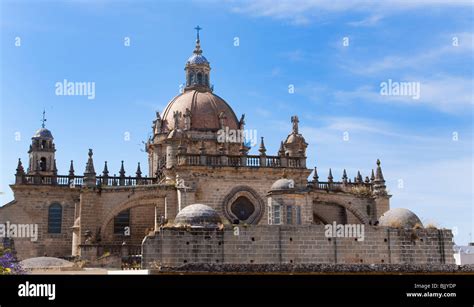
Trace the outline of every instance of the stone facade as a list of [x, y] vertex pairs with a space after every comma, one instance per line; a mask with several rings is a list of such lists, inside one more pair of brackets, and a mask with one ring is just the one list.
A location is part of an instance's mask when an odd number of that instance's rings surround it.
[[[299, 263], [316, 262], [331, 262], [334, 255], [338, 257], [337, 262], [401, 262], [408, 261], [437, 262], [437, 242], [429, 252], [429, 245], [418, 242], [414, 249], [410, 240], [403, 248], [405, 218], [391, 220], [393, 230], [375, 227], [382, 215], [389, 210], [389, 200], [379, 160], [371, 174], [364, 179], [359, 172], [354, 180], [348, 179], [345, 169], [340, 182], [334, 179], [330, 169], [327, 180], [321, 181], [317, 172], [307, 167], [306, 154], [307, 142], [299, 130], [298, 116], [291, 116], [292, 129], [282, 141], [278, 153], [268, 154], [262, 137], [256, 155], [249, 155], [248, 140], [232, 137], [245, 130], [245, 116], [237, 117], [228, 103], [215, 94], [210, 82], [210, 64], [203, 55], [198, 37], [193, 54], [186, 63], [186, 86], [181, 94], [171, 100], [161, 116], [158, 111], [152, 125], [153, 133], [146, 145], [148, 157], [148, 176], [142, 176], [140, 163], [133, 176], [126, 176], [124, 161], [118, 175], [110, 176], [106, 161], [101, 172], [96, 169], [92, 150], [89, 150], [84, 172], [78, 175], [72, 161], [67, 175], [58, 175], [55, 159], [56, 149], [52, 132], [43, 126], [34, 134], [29, 151], [29, 165], [26, 172], [19, 159], [13, 190], [14, 200], [0, 208], [0, 223], [36, 224], [40, 227], [38, 240], [33, 242], [27, 238], [15, 238], [15, 245], [20, 259], [38, 256], [77, 257], [120, 250], [124, 244], [131, 250], [137, 250], [146, 236], [147, 257], [158, 257], [156, 252], [180, 255], [178, 259], [192, 261], [223, 261], [233, 263], [237, 261], [261, 263], [294, 261]], [[226, 231], [216, 232], [202, 242], [188, 233], [171, 229], [174, 219], [181, 210], [195, 203], [207, 205], [218, 213]], [[320, 231], [320, 225], [334, 223], [342, 224], [363, 224], [370, 228], [369, 237], [363, 245], [343, 240], [329, 242]], [[187, 241], [207, 246], [202, 255], [189, 254]], [[241, 235], [235, 238], [227, 229], [231, 224], [240, 225]], [[157, 231], [167, 235], [159, 242], [152, 238]], [[426, 231], [430, 242], [436, 242], [435, 231]], [[164, 244], [168, 249], [153, 250], [155, 244]], [[389, 233], [393, 235], [390, 243], [384, 242]], [[223, 132], [232, 134], [222, 140]], [[440, 232], [449, 240], [450, 236], [447, 232]], [[372, 255], [365, 248], [375, 251]]]

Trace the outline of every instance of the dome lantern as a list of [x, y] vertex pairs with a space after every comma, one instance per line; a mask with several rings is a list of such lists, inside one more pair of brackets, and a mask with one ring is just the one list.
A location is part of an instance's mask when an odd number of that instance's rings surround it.
[[195, 48], [192, 55], [188, 59], [186, 63], [185, 69], [186, 73], [186, 84], [185, 91], [193, 89], [198, 89], [201, 91], [212, 91], [210, 84], [210, 66], [208, 61], [202, 54], [202, 50], [200, 45], [200, 41], [199, 32], [202, 28], [198, 26], [196, 27], [197, 35]]

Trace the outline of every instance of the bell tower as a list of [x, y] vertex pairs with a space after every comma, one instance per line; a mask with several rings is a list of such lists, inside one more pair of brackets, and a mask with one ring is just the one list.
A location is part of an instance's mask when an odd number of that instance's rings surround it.
[[56, 167], [55, 154], [55, 145], [53, 141], [54, 139], [50, 131], [45, 128], [45, 122], [47, 121], [45, 117], [45, 111], [43, 111], [42, 124], [42, 128], [38, 129], [32, 138], [32, 144], [31, 144], [28, 152], [29, 156], [29, 166], [27, 171], [28, 175], [30, 175], [38, 173], [42, 175], [50, 176], [54, 175], [57, 171]]

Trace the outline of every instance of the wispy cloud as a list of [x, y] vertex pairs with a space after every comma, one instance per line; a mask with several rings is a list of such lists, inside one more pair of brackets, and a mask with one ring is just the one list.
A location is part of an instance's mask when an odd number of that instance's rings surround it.
[[436, 7], [470, 7], [473, 3], [469, 0], [434, 0], [430, 1], [420, 0], [407, 1], [401, 0], [372, 1], [368, 0], [355, 0], [351, 1], [337, 0], [282, 0], [278, 1], [270, 0], [261, 0], [257, 1], [241, 1], [231, 2], [233, 12], [239, 13], [257, 17], [268, 17], [278, 19], [289, 20], [292, 24], [302, 25], [307, 24], [326, 17], [330, 14], [340, 13], [349, 11], [354, 12], [363, 12], [375, 14], [371, 17], [360, 24], [369, 24], [378, 21], [382, 16], [396, 12], [407, 10], [420, 9], [424, 9]]
[[[432, 78], [416, 77], [405, 77], [396, 81], [420, 82], [420, 99], [414, 99], [410, 96], [381, 96], [379, 85], [369, 86], [361, 86], [352, 91], [338, 91], [334, 92], [334, 100], [344, 103], [349, 103], [359, 101], [378, 103], [382, 103], [395, 104], [409, 106], [424, 106], [433, 108], [442, 112], [453, 114], [464, 114], [465, 111], [470, 111], [474, 103], [473, 91], [472, 89], [474, 84], [472, 79], [445, 75], [440, 75]], [[386, 82], [387, 80], [381, 80], [379, 82]]]
[[[346, 60], [340, 64], [342, 68], [359, 75], [369, 76], [396, 70], [404, 70], [408, 69], [413, 70], [425, 70], [429, 67], [452, 56], [466, 56], [472, 58], [472, 53], [474, 50], [474, 33], [468, 32], [454, 33], [448, 35], [444, 35], [440, 38], [444, 40], [445, 44], [435, 48], [421, 51], [416, 54], [394, 55], [388, 55], [378, 59], [374, 59], [368, 62], [359, 60]], [[456, 45], [453, 44], [456, 39]]]
[[348, 25], [356, 27], [365, 27], [377, 25], [379, 22], [383, 17], [380, 15], [372, 15], [368, 17], [358, 21], [349, 22]]

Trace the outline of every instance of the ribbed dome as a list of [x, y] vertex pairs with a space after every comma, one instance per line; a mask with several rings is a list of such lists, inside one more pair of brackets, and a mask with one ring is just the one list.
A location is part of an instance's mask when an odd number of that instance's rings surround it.
[[193, 54], [193, 55], [189, 57], [186, 64], [209, 64], [208, 60], [202, 55], [200, 54]]
[[179, 227], [179, 226], [202, 227], [218, 227], [222, 223], [219, 214], [212, 208], [206, 205], [200, 204], [194, 204], [186, 207], [179, 212], [176, 217], [174, 221], [174, 225]]
[[402, 228], [412, 228], [416, 226], [424, 227], [416, 214], [409, 210], [404, 208], [395, 208], [386, 212], [380, 217], [379, 222], [379, 226], [384, 226]]
[[37, 130], [33, 136], [33, 138], [51, 139], [53, 139], [52, 133], [48, 129], [44, 128], [41, 128]]
[[[186, 113], [186, 109], [191, 110], [191, 130], [199, 130], [204, 131], [208, 130], [215, 131], [221, 129], [219, 117], [222, 111], [225, 116], [224, 123], [230, 129], [238, 129], [238, 120], [233, 110], [223, 99], [209, 91], [187, 90], [185, 92], [177, 96], [170, 101], [163, 113], [163, 119], [168, 126], [169, 131], [175, 128], [173, 115], [175, 111], [180, 111], [183, 117]], [[179, 128], [185, 130], [185, 124], [182, 117], [179, 122]]]

